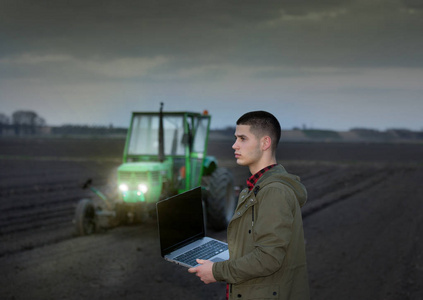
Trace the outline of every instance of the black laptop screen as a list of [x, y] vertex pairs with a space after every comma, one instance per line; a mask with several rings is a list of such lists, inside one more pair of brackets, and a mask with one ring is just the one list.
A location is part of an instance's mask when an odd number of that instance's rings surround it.
[[162, 256], [173, 251], [178, 248], [196, 239], [202, 238], [205, 234], [202, 199], [201, 194], [201, 187], [197, 187], [197, 188], [164, 200], [157, 203], [157, 209], [159, 234]]

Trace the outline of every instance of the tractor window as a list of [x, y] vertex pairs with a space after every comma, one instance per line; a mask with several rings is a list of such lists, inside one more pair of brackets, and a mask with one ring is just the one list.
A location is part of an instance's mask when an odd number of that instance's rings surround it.
[[[128, 155], [158, 155], [159, 149], [159, 140], [158, 136], [159, 132], [159, 116], [155, 115], [139, 115], [134, 117], [132, 125], [132, 129], [128, 149]], [[164, 145], [165, 155], [184, 155], [184, 146], [182, 143], [184, 130], [183, 125], [183, 116], [164, 116], [163, 120], [164, 138]]]
[[193, 148], [194, 152], [198, 152], [201, 153], [205, 151], [205, 147], [206, 143], [208, 127], [210, 118], [199, 118], [196, 120], [197, 122], [194, 144]]

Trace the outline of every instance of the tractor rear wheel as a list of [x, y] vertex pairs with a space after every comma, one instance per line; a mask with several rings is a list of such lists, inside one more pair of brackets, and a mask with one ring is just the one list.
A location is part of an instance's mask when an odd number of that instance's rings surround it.
[[96, 226], [96, 215], [94, 206], [92, 200], [88, 199], [81, 199], [77, 205], [75, 217], [76, 231], [77, 234], [82, 236], [91, 234], [95, 232]]
[[208, 193], [206, 201], [207, 219], [208, 226], [218, 231], [226, 229], [229, 222], [232, 217], [236, 207], [236, 201], [234, 193], [233, 175], [225, 168], [217, 168], [210, 176], [207, 189]]

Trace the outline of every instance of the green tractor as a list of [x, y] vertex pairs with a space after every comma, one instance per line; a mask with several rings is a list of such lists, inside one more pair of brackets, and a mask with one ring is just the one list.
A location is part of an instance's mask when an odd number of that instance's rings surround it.
[[203, 196], [206, 212], [207, 225], [214, 230], [221, 230], [225, 229], [234, 211], [236, 204], [234, 189], [233, 177], [227, 169], [218, 167], [216, 158], [207, 155], [207, 147], [211, 117], [206, 112], [202, 114], [190, 112], [163, 112], [163, 102], [159, 112], [133, 112], [123, 154], [123, 162], [117, 170], [117, 183], [118, 191], [114, 197], [107, 197], [97, 189], [91, 186], [90, 179], [84, 184], [84, 188], [88, 188], [98, 196], [93, 199], [81, 199], [77, 205], [74, 221], [78, 235], [87, 235], [93, 233], [98, 228], [106, 228], [123, 224], [142, 222], [156, 214], [155, 207], [158, 201], [186, 191], [199, 186], [203, 186]]

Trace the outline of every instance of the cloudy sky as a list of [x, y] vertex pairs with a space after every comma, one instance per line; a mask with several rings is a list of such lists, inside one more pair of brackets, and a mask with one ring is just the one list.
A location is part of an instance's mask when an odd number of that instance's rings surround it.
[[74, 124], [128, 126], [131, 111], [158, 111], [160, 102], [165, 102], [165, 111], [202, 111], [207, 108], [212, 116], [212, 128], [223, 128], [232, 125], [242, 113], [253, 110], [268, 110], [277, 116], [283, 128], [301, 127], [342, 130], [361, 127], [383, 130], [390, 128], [407, 128], [413, 130], [423, 130], [423, 2], [419, 0], [289, 0], [282, 1], [252, 0], [100, 0], [96, 1], [76, 0], [0, 0], [0, 113], [10, 116], [17, 110], [33, 110], [51, 125]]

